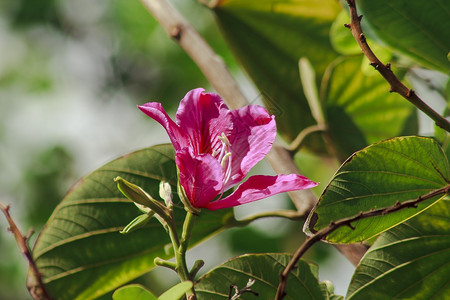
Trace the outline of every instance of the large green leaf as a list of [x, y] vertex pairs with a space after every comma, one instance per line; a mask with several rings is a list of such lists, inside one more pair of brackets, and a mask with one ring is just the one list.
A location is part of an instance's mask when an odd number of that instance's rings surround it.
[[407, 55], [419, 63], [425, 66], [448, 73], [450, 72], [450, 61], [446, 58], [450, 50], [450, 26], [450, 1], [446, 0], [413, 1], [403, 0], [380, 0], [376, 1], [370, 0], [359, 0], [356, 5], [360, 5], [364, 15], [364, 19], [370, 23], [371, 27], [382, 40], [397, 50]]
[[[279, 275], [284, 269], [292, 256], [285, 254], [251, 254], [241, 256], [231, 260], [223, 264], [212, 270], [200, 278], [200, 282], [195, 287], [196, 292], [199, 300], [219, 300], [228, 299], [230, 288], [233, 284], [239, 289], [244, 288], [250, 279], [254, 279], [255, 283], [251, 286], [251, 290], [258, 293], [259, 297], [249, 293], [246, 293], [238, 299], [274, 299], [280, 279]], [[328, 299], [329, 292], [324, 284], [319, 283], [318, 278], [318, 270], [317, 266], [300, 260], [298, 266], [290, 275], [288, 279], [285, 299], [300, 299], [304, 300], [313, 299]]]
[[[151, 220], [143, 229], [138, 229], [124, 236], [118, 232], [132, 220], [141, 213], [132, 202], [128, 200], [119, 192], [113, 179], [118, 176], [140, 186], [156, 199], [159, 198], [159, 182], [163, 180], [168, 181], [171, 185], [176, 186], [177, 175], [172, 145], [159, 145], [132, 153], [110, 162], [79, 181], [56, 208], [39, 237], [33, 250], [34, 256], [38, 267], [43, 276], [46, 286], [53, 297], [59, 299], [91, 299], [99, 296], [154, 268], [153, 259], [158, 256], [166, 259], [173, 255], [164, 251], [164, 247], [171, 242], [168, 235], [156, 219]], [[232, 215], [230, 209], [216, 212], [204, 211], [195, 225], [191, 241], [194, 244], [221, 229], [223, 225], [223, 219]], [[180, 203], [176, 203], [174, 214], [179, 226], [181, 226], [185, 213]]]
[[362, 63], [366, 63], [362, 56], [337, 59], [330, 67], [321, 88], [321, 99], [325, 109], [325, 116], [331, 138], [339, 156], [343, 160], [356, 151], [370, 144], [389, 138], [401, 135], [405, 133], [414, 135], [417, 131], [417, 114], [414, 106], [397, 94], [389, 93], [389, 86], [383, 78], [373, 69], [368, 74], [362, 70]]
[[312, 117], [299, 79], [298, 62], [301, 57], [306, 57], [312, 64], [319, 80], [329, 63], [337, 57], [337, 53], [332, 49], [329, 39], [329, 30], [334, 19], [341, 9], [338, 3], [332, 0], [289, 0], [285, 1], [265, 0], [227, 0], [219, 2], [214, 11], [226, 38], [240, 61], [261, 92], [267, 108], [277, 117], [278, 128], [286, 139], [291, 140], [303, 129], [315, 123]]
[[450, 201], [442, 200], [427, 211], [408, 221], [382, 234], [365, 255], [356, 270], [351, 282], [347, 295], [347, 299], [450, 299]]
[[[361, 212], [367, 212], [371, 210], [393, 206], [398, 202], [417, 199], [430, 192], [447, 186], [450, 181], [450, 169], [448, 161], [440, 146], [434, 139], [419, 137], [400, 137], [381, 142], [370, 146], [354, 154], [343, 164], [327, 187], [305, 223], [305, 230], [315, 232], [327, 226], [332, 222], [342, 219], [356, 216]], [[329, 241], [337, 243], [349, 243], [362, 241], [371, 238], [421, 212], [445, 195], [440, 195], [421, 202], [417, 208], [408, 208], [384, 215], [359, 220], [352, 223], [353, 229], [347, 226], [338, 229], [325, 238]]]

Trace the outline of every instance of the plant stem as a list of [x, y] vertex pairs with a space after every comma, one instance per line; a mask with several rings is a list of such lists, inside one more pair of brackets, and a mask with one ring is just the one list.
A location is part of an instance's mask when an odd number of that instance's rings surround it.
[[299, 212], [292, 210], [277, 210], [279, 211], [275, 211], [265, 212], [253, 215], [247, 218], [241, 220], [237, 220], [233, 218], [227, 222], [226, 226], [230, 228], [231, 227], [242, 227], [246, 226], [252, 222], [263, 218], [277, 217], [284, 218], [291, 220], [298, 220], [305, 217], [305, 215], [299, 213]]
[[[187, 212], [183, 227], [182, 237], [181, 241], [178, 235], [174, 219], [172, 214], [170, 222], [168, 222], [169, 235], [172, 242], [176, 261], [175, 269], [181, 281], [193, 281], [191, 274], [188, 269], [186, 261], [186, 253], [193, 226], [195, 215], [190, 212]], [[195, 290], [193, 285], [192, 287], [186, 294], [188, 300], [196, 299]]]
[[194, 223], [195, 219], [195, 214], [192, 213], [188, 211], [183, 225], [183, 229], [180, 247], [180, 252], [186, 252], [188, 247], [188, 243], [191, 236]]

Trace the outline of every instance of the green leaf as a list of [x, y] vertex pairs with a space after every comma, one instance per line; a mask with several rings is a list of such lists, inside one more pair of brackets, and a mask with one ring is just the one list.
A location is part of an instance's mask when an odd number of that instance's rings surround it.
[[450, 287], [449, 283], [450, 265], [450, 201], [442, 200], [425, 212], [410, 220], [382, 234], [365, 255], [356, 270], [348, 290], [347, 299], [450, 299]]
[[[284, 269], [291, 258], [291, 255], [281, 254], [246, 254], [233, 259], [215, 268], [200, 278], [200, 282], [195, 287], [197, 296], [199, 300], [211, 300], [228, 299], [231, 285], [236, 285], [239, 290], [245, 287], [250, 279], [254, 279], [255, 283], [251, 286], [251, 290], [258, 293], [263, 299], [274, 299], [280, 279], [279, 275]], [[298, 266], [290, 275], [288, 279], [286, 291], [287, 295], [284, 299], [327, 299], [328, 293], [326, 286], [319, 283], [318, 278], [318, 270], [317, 266], [300, 260]], [[259, 298], [249, 293], [245, 293], [240, 299], [257, 299]]]
[[361, 54], [361, 50], [359, 46], [355, 40], [349, 28], [344, 27], [344, 24], [350, 24], [350, 18], [347, 11], [343, 10], [339, 14], [334, 21], [331, 27], [330, 32], [330, 40], [333, 47], [339, 53], [344, 55], [348, 55]]
[[113, 293], [112, 298], [114, 300], [157, 300], [157, 299], [151, 292], [146, 289], [141, 285], [137, 284], [131, 284], [122, 287], [118, 289]]
[[[172, 145], [159, 145], [129, 154], [110, 162], [79, 181], [69, 192], [53, 213], [37, 240], [33, 252], [38, 267], [43, 276], [44, 282], [52, 297], [59, 299], [93, 299], [145, 273], [154, 267], [153, 258], [169, 259], [173, 254], [164, 252], [164, 247], [170, 243], [168, 235], [158, 221], [154, 217], [142, 228], [125, 235], [119, 233], [127, 224], [141, 213], [134, 204], [123, 196], [118, 189], [113, 179], [119, 176], [141, 187], [151, 196], [158, 198], [160, 181], [165, 180], [175, 187], [177, 180], [177, 174], [174, 158], [174, 151]], [[234, 217], [231, 210], [220, 210], [215, 212], [203, 211], [197, 221], [191, 239], [191, 246], [222, 229], [225, 218]], [[185, 212], [177, 197], [174, 201], [174, 213], [180, 232]]]
[[337, 53], [332, 49], [329, 39], [329, 30], [332, 22], [341, 9], [338, 3], [332, 0], [303, 0], [297, 1], [289, 0], [285, 1], [267, 0], [229, 0], [220, 2], [214, 9], [220, 26], [233, 51], [261, 92], [266, 106], [277, 118], [278, 129], [287, 140], [293, 140], [302, 129], [315, 124], [299, 81], [298, 62], [301, 57], [307, 58], [311, 63], [317, 74], [316, 80], [320, 79], [328, 64], [337, 57]]
[[[334, 21], [331, 27], [330, 32], [330, 40], [332, 45], [335, 50], [341, 54], [346, 55], [351, 55], [362, 54], [362, 51], [352, 34], [350, 29], [344, 26], [344, 24], [350, 24], [350, 17], [347, 10], [342, 10], [339, 14]], [[387, 62], [392, 59], [392, 54], [386, 47], [382, 47], [374, 41], [368, 37], [365, 38], [373, 51], [381, 61]], [[373, 67], [368, 63], [370, 62], [365, 58], [363, 69], [369, 70], [373, 73]], [[364, 26], [364, 17], [363, 20], [363, 29], [367, 36], [371, 35], [370, 27]]]
[[[310, 214], [305, 225], [305, 231], [315, 232], [326, 227], [332, 222], [342, 219], [356, 216], [361, 212], [367, 212], [373, 209], [392, 207], [398, 202], [417, 199], [430, 192], [447, 186], [450, 181], [450, 169], [447, 158], [439, 145], [434, 139], [419, 137], [400, 137], [381, 142], [370, 146], [354, 154], [343, 164], [325, 190], [316, 206]], [[326, 240], [336, 243], [349, 243], [367, 240], [392, 227], [420, 213], [445, 195], [441, 195], [422, 201], [417, 208], [408, 208], [384, 215], [359, 220], [352, 223], [353, 229], [346, 226], [340, 228], [327, 236]]]
[[158, 297], [158, 300], [175, 300], [179, 299], [184, 296], [187, 291], [192, 288], [193, 284], [191, 281], [185, 281], [179, 283], [168, 290]]
[[430, 68], [442, 71], [446, 73], [450, 73], [450, 63], [447, 58], [450, 48], [450, 10], [450, 2], [445, 0], [416, 1], [400, 0], [395, 1], [387, 0], [381, 0], [377, 1], [369, 0], [361, 0], [356, 3], [361, 7], [365, 19], [380, 38], [395, 50], [407, 55], [418, 63]]
[[299, 69], [302, 86], [312, 114], [318, 125], [323, 125], [325, 121], [324, 120], [323, 112], [320, 103], [319, 98], [318, 91], [315, 78], [315, 71], [307, 58], [301, 58], [299, 61]]
[[327, 292], [329, 297], [327, 298], [330, 300], [343, 300], [344, 298], [343, 296], [334, 294], [334, 286], [331, 281], [325, 280], [325, 281], [320, 283], [324, 288]]
[[386, 82], [376, 71], [372, 69], [372, 75], [365, 74], [360, 67], [363, 61], [362, 55], [357, 57], [342, 58], [338, 59], [330, 66], [321, 87], [321, 99], [325, 104], [325, 116], [328, 126], [330, 136], [339, 156], [343, 160], [356, 151], [372, 143], [404, 134], [415, 134], [417, 130], [417, 114], [414, 106], [397, 94], [389, 93], [389, 86]]

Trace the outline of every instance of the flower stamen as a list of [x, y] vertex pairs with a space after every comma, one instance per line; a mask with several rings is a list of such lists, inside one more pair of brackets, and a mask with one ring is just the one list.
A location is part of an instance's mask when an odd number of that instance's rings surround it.
[[[221, 142], [222, 143], [222, 147], [219, 154], [217, 158], [221, 165], [223, 173], [223, 176], [224, 188], [229, 180], [230, 180], [232, 171], [231, 165], [232, 158], [232, 154], [229, 150], [231, 147], [229, 140], [225, 134], [226, 133], [222, 133], [218, 138]], [[222, 197], [224, 191], [223, 190], [219, 198]], [[217, 152], [213, 153], [213, 155], [218, 153]]]

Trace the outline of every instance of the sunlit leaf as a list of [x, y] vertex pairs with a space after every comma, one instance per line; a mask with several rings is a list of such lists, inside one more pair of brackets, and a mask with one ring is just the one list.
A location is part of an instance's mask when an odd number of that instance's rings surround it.
[[350, 24], [350, 18], [347, 11], [343, 10], [339, 14], [334, 21], [330, 30], [330, 40], [333, 47], [336, 51], [344, 55], [349, 55], [360, 54], [361, 50], [359, 46], [355, 40], [349, 28], [344, 27], [344, 24]]
[[442, 200], [425, 212], [410, 220], [382, 234], [366, 254], [357, 268], [351, 282], [346, 299], [450, 299], [450, 283], [449, 279], [450, 269], [450, 201]]
[[389, 93], [389, 84], [372, 68], [372, 75], [365, 74], [360, 68], [363, 61], [361, 55], [337, 60], [329, 69], [327, 79], [322, 83], [321, 92], [321, 97], [325, 107], [325, 117], [328, 125], [330, 136], [336, 148], [338, 154], [342, 160], [346, 158], [356, 151], [370, 144], [389, 138], [405, 134], [415, 134], [417, 130], [417, 116], [415, 107], [397, 94]]
[[[119, 233], [126, 225], [141, 213], [132, 202], [124, 198], [117, 188], [113, 179], [118, 176], [140, 186], [158, 200], [160, 180], [168, 181], [175, 191], [177, 176], [172, 145], [159, 145], [132, 153], [110, 162], [79, 181], [56, 208], [39, 237], [33, 250], [35, 260], [50, 294], [56, 299], [93, 299], [141, 275], [154, 267], [153, 259], [158, 256], [166, 260], [173, 255], [164, 251], [164, 247], [170, 243], [168, 235], [156, 219], [150, 220], [145, 227], [125, 235]], [[224, 217], [233, 215], [229, 209], [215, 212], [206, 211], [201, 213], [194, 228], [191, 245], [196, 243], [221, 229]], [[185, 213], [179, 201], [175, 204], [175, 217], [180, 227]]]
[[329, 30], [332, 22], [341, 9], [337, 1], [329, 0], [290, 0], [286, 1], [264, 0], [229, 0], [220, 2], [214, 9], [218, 21], [226, 38], [235, 54], [257, 86], [266, 105], [271, 112], [276, 115], [278, 128], [286, 139], [291, 140], [305, 127], [315, 124], [310, 112], [299, 78], [298, 62], [301, 57], [307, 58], [312, 63], [319, 81], [328, 64], [336, 58], [337, 54], [332, 48], [329, 39]]
[[418, 63], [428, 67], [448, 73], [450, 72], [450, 62], [447, 58], [450, 48], [450, 8], [450, 2], [443, 0], [417, 1], [399, 1], [381, 0], [377, 1], [369, 0], [356, 1], [360, 6], [365, 19], [376, 33], [378, 37], [391, 46], [393, 50], [399, 51], [407, 55]]
[[[414, 200], [432, 191], [445, 187], [450, 181], [450, 169], [447, 158], [439, 145], [434, 139], [419, 137], [400, 137], [381, 142], [370, 146], [356, 153], [348, 159], [338, 171], [322, 195], [305, 224], [305, 230], [315, 232], [327, 226], [332, 222], [345, 218], [356, 216], [360, 212], [366, 212], [372, 209], [391, 207], [396, 203], [408, 200]], [[353, 229], [347, 226], [340, 228], [325, 238], [329, 241], [337, 243], [351, 243], [369, 239], [390, 228], [416, 215], [446, 195], [442, 194], [421, 202], [417, 208], [408, 208], [384, 215], [359, 220], [352, 223]]]
[[157, 300], [157, 299], [151, 292], [147, 290], [142, 286], [138, 284], [131, 284], [120, 288], [116, 290], [112, 296], [112, 300], [132, 300], [130, 299], [137, 300]]
[[192, 288], [193, 284], [191, 281], [185, 281], [179, 283], [168, 290], [158, 297], [158, 300], [175, 300], [179, 299], [184, 296], [187, 291]]
[[[276, 292], [280, 279], [280, 274], [288, 263], [291, 257], [290, 255], [282, 254], [250, 254], [238, 257], [227, 262], [215, 268], [200, 278], [200, 282], [195, 286], [196, 292], [199, 300], [219, 300], [227, 299], [232, 285], [235, 285], [239, 290], [247, 286], [249, 279], [254, 279], [255, 283], [250, 287], [252, 291], [258, 293], [259, 297], [254, 296], [250, 293], [245, 293], [240, 299], [275, 299]], [[290, 275], [288, 279], [285, 299], [300, 299], [304, 300], [313, 299], [327, 299], [328, 292], [326, 286], [319, 283], [317, 266], [300, 260], [298, 266]]]

